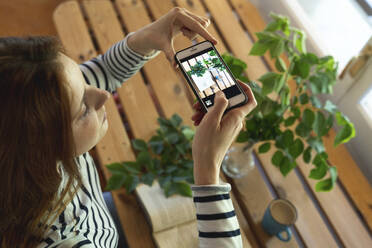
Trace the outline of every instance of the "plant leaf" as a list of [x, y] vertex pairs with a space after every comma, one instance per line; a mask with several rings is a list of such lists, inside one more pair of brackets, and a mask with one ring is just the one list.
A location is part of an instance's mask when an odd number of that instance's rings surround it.
[[175, 114], [169, 119], [171, 120], [169, 120], [173, 127], [175, 128], [179, 127], [182, 122], [182, 118], [179, 115]]
[[282, 160], [284, 156], [282, 152], [278, 150], [278, 151], [275, 152], [273, 156], [271, 162], [272, 160], [273, 165], [278, 166], [276, 167], [280, 166]]
[[142, 182], [147, 185], [150, 186], [152, 186], [153, 183], [155, 178], [155, 175], [150, 172], [148, 173], [147, 173], [143, 175], [142, 174], [141, 181]]
[[290, 159], [286, 156], [284, 156], [280, 164], [280, 172], [281, 172], [283, 176], [287, 176], [290, 171], [294, 168], [294, 166], [290, 161]]
[[136, 149], [138, 151], [143, 151], [148, 149], [147, 146], [146, 142], [144, 140], [140, 139], [133, 139], [132, 142], [132, 144], [135, 150]]
[[127, 177], [126, 175], [122, 174], [113, 174], [109, 179], [105, 188], [105, 190], [111, 191], [114, 190], [119, 189], [124, 183]]
[[276, 69], [280, 72], [283, 72], [287, 70], [287, 68], [285, 62], [279, 57], [277, 57], [275, 64]]
[[302, 139], [297, 138], [291, 146], [289, 146], [289, 154], [295, 159], [302, 153], [304, 149], [304, 145], [302, 141], [300, 140]]
[[195, 132], [190, 128], [186, 128], [182, 130], [183, 135], [185, 136], [187, 140], [191, 141], [193, 139]]
[[277, 80], [280, 76], [281, 75], [273, 72], [268, 72], [259, 78], [258, 80], [262, 82], [263, 85], [262, 90], [262, 94], [265, 95], [269, 94], [270, 93], [274, 90], [275, 84]]
[[261, 56], [265, 54], [265, 53], [269, 48], [270, 46], [268, 45], [270, 44], [260, 41], [254, 43], [249, 53], [251, 55]]
[[303, 159], [305, 163], [309, 163], [311, 159], [311, 148], [312, 150], [311, 146], [308, 146], [305, 150], [303, 154]]
[[293, 125], [293, 124], [296, 120], [297, 118], [293, 116], [292, 116], [288, 118], [287, 118], [284, 123], [286, 127]]
[[304, 93], [300, 95], [299, 100], [302, 105], [307, 104], [309, 100], [309, 98], [307, 94], [308, 93]]
[[267, 143], [265, 143], [261, 145], [260, 146], [258, 150], [259, 150], [259, 153], [265, 153], [270, 150], [271, 145], [268, 141]]
[[326, 121], [324, 116], [322, 112], [320, 111], [318, 111], [315, 117], [315, 119], [314, 123], [313, 128], [315, 132], [318, 136], [319, 137], [324, 136], [326, 134], [327, 128]]

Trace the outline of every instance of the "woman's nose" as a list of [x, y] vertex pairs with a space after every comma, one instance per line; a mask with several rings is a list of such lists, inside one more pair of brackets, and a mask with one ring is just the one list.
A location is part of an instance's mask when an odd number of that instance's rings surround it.
[[97, 94], [96, 110], [100, 109], [103, 106], [110, 96], [110, 93], [104, 90], [98, 89]]

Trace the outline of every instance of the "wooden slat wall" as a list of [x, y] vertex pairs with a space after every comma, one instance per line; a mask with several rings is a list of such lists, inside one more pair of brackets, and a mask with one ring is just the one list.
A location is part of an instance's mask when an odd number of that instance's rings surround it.
[[[190, 119], [192, 112], [190, 101], [184, 87], [185, 81], [169, 64], [164, 55], [160, 54], [157, 58], [149, 61], [143, 69], [145, 79], [139, 72], [125, 83], [118, 92], [130, 130], [135, 138], [149, 139], [157, 127], [156, 118], [160, 115], [170, 116], [174, 113], [178, 113], [188, 125], [192, 124]], [[246, 0], [204, 0], [176, 0], [174, 3], [204, 17], [207, 11], [211, 13], [213, 22], [208, 29], [219, 41], [217, 48], [222, 53], [229, 50], [248, 64], [247, 73], [251, 79], [256, 79], [268, 70], [262, 60], [258, 57], [247, 56], [252, 44], [245, 30], [255, 39], [254, 33], [262, 30], [266, 26], [256, 8]], [[112, 3], [107, 0], [84, 0], [83, 6], [98, 44], [100, 52], [104, 52], [114, 43], [124, 38], [124, 34], [121, 24], [130, 33], [152, 22], [150, 15], [156, 19], [169, 11], [174, 5], [172, 0], [163, 0], [161, 4], [154, 0], [135, 1], [129, 0], [116, 0], [114, 5], [124, 23], [120, 23]], [[285, 178], [271, 165], [271, 153], [258, 156], [273, 188], [280, 196], [288, 199], [295, 204], [299, 212], [299, 218], [295, 226], [304, 245], [311, 247], [337, 247], [336, 242], [301, 183], [301, 179], [294, 172]], [[243, 234], [245, 247], [282, 247], [283, 243], [274, 237], [270, 237], [263, 232], [260, 224], [265, 208], [273, 198], [258, 169], [254, 168], [246, 177], [232, 180], [237, 198], [232, 197]], [[331, 223], [331, 227], [343, 245], [353, 247], [366, 247], [372, 244], [371, 238], [338, 185], [331, 193], [317, 193], [313, 191], [314, 182], [306, 177], [309, 169], [300, 163], [300, 170], [328, 219]], [[55, 11], [54, 18], [57, 30], [69, 55], [79, 63], [91, 58], [97, 54], [80, 10], [79, 5], [75, 2], [68, 2], [59, 6]], [[134, 196], [125, 194], [125, 189], [113, 192], [115, 203], [130, 247], [154, 247], [150, 229]], [[96, 146], [99, 159], [102, 165], [116, 161], [133, 160], [135, 157], [114, 100], [110, 98], [106, 105], [110, 127], [105, 138]], [[360, 178], [363, 178], [358, 168], [351, 178], [345, 174], [342, 178], [341, 173], [349, 171], [346, 162], [356, 167], [350, 156], [346, 155], [344, 160], [340, 159], [339, 152], [345, 152], [343, 147], [330, 150], [330, 162], [335, 161], [340, 173], [340, 177], [351, 197], [369, 224], [372, 217], [370, 207], [372, 194], [367, 195], [369, 187], [364, 188], [366, 180], [362, 179], [363, 193], [358, 187]], [[189, 46], [191, 42], [183, 37], [178, 37], [174, 42], [176, 50]], [[275, 68], [268, 56], [263, 56], [270, 70]], [[294, 238], [285, 247], [298, 247], [299, 245]], [[232, 13], [232, 7], [238, 14], [243, 27]], [[104, 177], [109, 178], [109, 172], [103, 167]], [[331, 137], [324, 142], [331, 144]], [[158, 112], [155, 104], [159, 104]], [[246, 241], [247, 236], [250, 244]], [[199, 36], [198, 41], [202, 40]]]
[[[75, 59], [79, 63], [89, 59], [96, 55], [96, 53], [86, 25], [85, 25], [79, 5], [74, 0], [60, 5], [54, 13], [54, 21], [61, 40], [67, 51], [68, 55]], [[112, 193], [121, 223], [127, 238], [127, 241], [130, 247], [155, 247], [151, 234], [150, 228], [138, 203], [134, 195], [130, 195], [126, 194], [124, 189], [113, 191]], [[121, 119], [112, 96], [105, 105], [108, 117], [109, 128], [104, 138], [97, 144], [96, 149], [99, 159], [100, 164], [102, 165], [118, 161], [131, 160], [135, 159], [134, 154], [130, 147], [130, 141], [122, 123]], [[101, 167], [107, 180], [110, 175], [106, 167]], [[80, 51], [88, 51], [88, 56]], [[74, 37], [79, 37], [79, 40], [74, 40]], [[103, 38], [98, 40], [104, 42]], [[99, 12], [104, 15], [104, 11]], [[94, 5], [91, 10], [94, 11]]]

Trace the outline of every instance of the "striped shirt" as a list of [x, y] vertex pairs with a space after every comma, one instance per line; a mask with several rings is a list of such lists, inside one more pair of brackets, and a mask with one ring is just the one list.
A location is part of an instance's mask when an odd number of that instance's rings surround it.
[[[75, 159], [80, 171], [82, 179], [82, 186], [63, 212], [56, 220], [46, 234], [44, 240], [37, 248], [55, 247], [62, 248], [76, 248], [80, 247], [87, 248], [108, 248], [117, 247], [118, 241], [118, 234], [112, 218], [104, 201], [95, 164], [88, 151]], [[193, 198], [196, 207], [199, 235], [199, 247], [242, 247], [239, 225], [235, 213], [229, 194], [231, 187], [227, 182], [220, 185], [206, 185], [202, 186], [192, 185]], [[157, 51], [152, 54], [144, 56], [134, 51], [127, 46], [127, 38], [134, 33], [130, 33], [121, 41], [113, 45], [106, 53], [80, 65], [86, 83], [108, 91], [112, 93], [127, 80], [142, 68], [147, 61], [157, 56], [161, 52]], [[67, 176], [61, 171], [63, 180], [61, 186], [67, 181]]]

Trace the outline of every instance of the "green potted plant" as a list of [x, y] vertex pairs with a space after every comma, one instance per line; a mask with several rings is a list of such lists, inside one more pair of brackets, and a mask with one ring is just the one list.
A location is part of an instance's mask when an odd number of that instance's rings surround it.
[[[296, 158], [302, 157], [304, 163], [311, 163], [315, 166], [310, 172], [309, 177], [318, 181], [315, 187], [317, 191], [330, 191], [337, 179], [337, 168], [328, 164], [328, 156], [321, 138], [327, 134], [336, 122], [340, 127], [334, 141], [335, 146], [348, 141], [355, 136], [355, 130], [353, 125], [346, 116], [341, 113], [333, 103], [328, 100], [324, 103], [318, 98], [323, 94], [331, 94], [333, 86], [337, 79], [337, 64], [332, 56], [320, 57], [306, 51], [305, 41], [306, 37], [304, 32], [290, 26], [290, 22], [287, 17], [271, 14], [273, 21], [269, 23], [263, 31], [256, 33], [258, 40], [254, 44], [250, 52], [251, 55], [261, 56], [268, 52], [275, 63], [276, 71], [268, 72], [259, 78], [261, 85], [251, 82], [244, 76], [243, 72], [247, 65], [242, 61], [229, 54], [224, 54], [223, 58], [235, 76], [250, 85], [259, 105], [246, 118], [245, 128], [239, 134], [237, 141], [245, 144], [245, 151], [257, 142], [265, 142], [258, 147], [259, 153], [264, 153], [272, 149], [276, 149], [272, 159], [272, 164], [280, 169], [281, 173], [285, 176], [297, 166]], [[295, 83], [295, 90], [291, 92], [288, 83], [292, 79]], [[282, 59], [283, 54], [287, 56], [289, 61], [288, 66]], [[328, 173], [329, 177], [324, 179]]]

